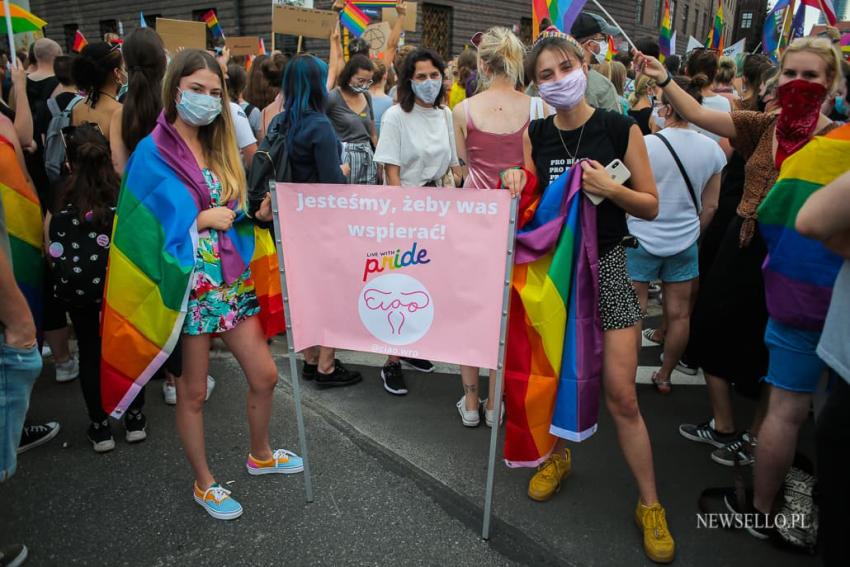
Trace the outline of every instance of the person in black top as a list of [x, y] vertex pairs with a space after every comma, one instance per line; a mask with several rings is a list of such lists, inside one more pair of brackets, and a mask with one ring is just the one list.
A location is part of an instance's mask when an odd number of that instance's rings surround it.
[[[665, 513], [658, 500], [649, 435], [638, 406], [635, 383], [641, 311], [627, 272], [624, 241], [628, 236], [626, 214], [651, 221], [658, 213], [658, 198], [643, 136], [632, 118], [589, 106], [584, 96], [588, 71], [582, 47], [571, 37], [551, 28], [540, 36], [527, 61], [527, 76], [533, 79], [543, 99], [558, 112], [553, 116], [532, 122], [524, 138], [525, 168], [503, 172], [504, 185], [516, 196], [523, 190], [530, 172], [538, 178], [540, 192], [581, 159], [583, 189], [587, 193], [604, 198], [597, 208], [597, 234], [599, 249], [599, 312], [604, 335], [603, 382], [606, 404], [616, 426], [619, 441], [640, 493], [636, 517], [643, 534], [644, 551], [652, 560], [667, 563], [675, 556], [675, 544], [666, 524]], [[540, 502], [552, 498], [571, 469], [571, 457], [565, 441], [561, 439], [529, 483], [528, 496]], [[616, 183], [604, 168], [615, 159], [621, 160], [632, 173], [626, 186]]]

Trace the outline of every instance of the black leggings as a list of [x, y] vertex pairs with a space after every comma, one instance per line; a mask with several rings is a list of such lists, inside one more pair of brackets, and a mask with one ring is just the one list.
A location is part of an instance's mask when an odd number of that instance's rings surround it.
[[850, 446], [850, 385], [837, 375], [832, 373], [832, 390], [817, 420], [816, 431], [817, 467], [819, 501], [819, 525], [823, 563], [827, 567], [842, 567], [850, 565], [850, 521], [847, 514], [850, 507], [850, 458], [847, 451]]
[[[90, 420], [94, 422], [101, 422], [108, 417], [102, 406], [100, 371], [101, 356], [100, 317], [100, 305], [93, 304], [85, 307], [68, 307], [68, 312], [76, 334], [79, 354], [79, 379]], [[129, 409], [142, 409], [145, 399], [145, 390], [143, 387], [137, 396], [130, 405]]]

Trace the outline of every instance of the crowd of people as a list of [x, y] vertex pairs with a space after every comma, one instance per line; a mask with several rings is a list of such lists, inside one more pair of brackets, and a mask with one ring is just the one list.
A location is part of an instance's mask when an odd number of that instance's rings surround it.
[[[274, 139], [285, 139], [291, 182], [504, 190], [531, 200], [573, 166], [581, 168], [582, 189], [597, 205], [599, 323], [604, 336], [602, 385], [623, 455], [638, 487], [636, 517], [648, 558], [665, 564], [675, 558], [676, 546], [657, 492], [650, 433], [641, 415], [635, 383], [641, 344], [663, 344], [663, 355], [651, 381], [661, 395], [672, 391], [678, 373], [705, 375], [711, 416], [680, 425], [681, 436], [712, 447], [711, 460], [726, 466], [753, 466], [753, 493], [750, 499], [724, 498], [729, 510], [757, 518], [746, 528], [752, 535], [805, 548], [813, 543], [782, 530], [774, 518], [787, 510], [782, 488], [792, 473], [804, 486], [818, 481], [821, 551], [825, 565], [850, 565], [846, 520], [850, 400], [850, 212], [850, 154], [834, 156], [825, 140], [848, 140], [848, 66], [830, 38], [803, 37], [788, 45], [777, 64], [762, 54], [748, 54], [738, 62], [703, 47], [660, 63], [658, 42], [641, 39], [634, 51], [606, 58], [608, 26], [596, 15], [582, 12], [568, 34], [548, 26], [528, 49], [507, 27], [479, 32], [452, 62], [426, 47], [399, 44], [406, 3], [398, 2], [399, 16], [385, 52], [375, 55], [361, 39], [342, 46], [338, 27], [331, 35], [328, 61], [308, 53], [260, 55], [250, 63], [223, 50], [182, 49], [170, 54], [153, 28], [136, 29], [122, 41], [93, 42], [69, 56], [51, 39], [38, 39], [3, 75], [0, 124], [0, 183], [9, 188], [0, 202], [0, 403], [2, 434], [0, 481], [14, 474], [17, 454], [51, 441], [60, 424], [25, 421], [32, 385], [49, 355], [58, 383], [79, 379], [90, 423], [86, 435], [97, 453], [115, 449], [115, 425], [104, 407], [102, 336], [104, 294], [130, 277], [116, 267], [137, 259], [116, 243], [130, 234], [173, 259], [173, 265], [144, 266], [173, 289], [160, 300], [168, 306], [176, 293], [177, 331], [149, 374], [159, 374], [164, 402], [176, 406], [176, 427], [194, 476], [193, 499], [216, 519], [240, 517], [243, 508], [211, 472], [205, 453], [204, 406], [216, 384], [208, 372], [211, 341], [217, 334], [237, 359], [247, 377], [250, 442], [245, 467], [250, 474], [292, 474], [304, 470], [300, 456], [271, 444], [269, 429], [277, 372], [263, 328], [253, 274], [239, 246], [272, 220], [270, 197], [250, 198], [247, 176]], [[496, 406], [494, 371], [484, 400], [477, 368], [463, 366], [457, 410], [462, 426], [497, 426], [512, 416]], [[352, 386], [364, 377], [338, 360], [332, 347], [316, 346], [303, 353], [302, 377], [322, 388]], [[528, 496], [538, 502], [553, 498], [573, 468], [573, 455], [563, 438], [529, 479]], [[817, 467], [802, 471], [795, 459], [798, 435], [825, 380], [829, 398], [817, 415]], [[378, 376], [389, 395], [408, 395], [405, 371], [434, 372], [431, 361], [388, 356]], [[122, 424], [128, 444], [147, 439], [144, 381], [123, 407]], [[759, 401], [747, 428], [734, 422], [734, 393]], [[832, 160], [812, 181], [788, 198], [788, 180], [820, 167], [820, 159]], [[659, 328], [641, 328], [652, 296], [658, 297], [664, 313]], [[37, 231], [23, 225], [22, 202], [38, 210]], [[128, 292], [121, 301], [143, 312], [151, 297]], [[43, 258], [27, 266], [19, 250], [29, 244], [41, 249]], [[615, 179], [605, 167], [618, 161], [629, 171], [628, 180]], [[156, 238], [145, 237], [144, 223], [163, 227]], [[24, 270], [39, 274], [34, 286]], [[9, 557], [25, 548], [5, 548]]]

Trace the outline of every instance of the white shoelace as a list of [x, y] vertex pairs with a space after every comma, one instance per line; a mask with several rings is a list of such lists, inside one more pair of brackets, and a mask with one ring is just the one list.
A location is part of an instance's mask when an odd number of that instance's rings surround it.
[[275, 461], [280, 460], [286, 461], [289, 460], [289, 457], [296, 457], [298, 456], [294, 453], [285, 449], [278, 449], [273, 452], [273, 458]]
[[232, 493], [228, 490], [219, 485], [212, 485], [205, 491], [202, 500], [206, 502], [207, 495], [211, 493], [216, 503], [220, 503]]

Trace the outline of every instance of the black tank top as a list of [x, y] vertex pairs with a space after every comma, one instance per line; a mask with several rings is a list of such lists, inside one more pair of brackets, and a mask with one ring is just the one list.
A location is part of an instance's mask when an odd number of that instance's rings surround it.
[[[529, 128], [529, 137], [532, 144], [532, 158], [537, 171], [541, 190], [546, 188], [574, 163], [565, 149], [564, 145], [579, 159], [584, 158], [593, 159], [606, 166], [615, 159], [624, 160], [628, 144], [630, 127], [636, 123], [632, 118], [610, 111], [597, 109], [585, 124], [583, 134], [581, 128], [571, 131], [563, 130], [559, 133], [554, 124], [554, 115], [545, 119], [533, 121]], [[628, 234], [625, 212], [609, 200], [605, 200], [597, 208], [597, 231], [600, 253], [606, 252], [621, 242]]]

